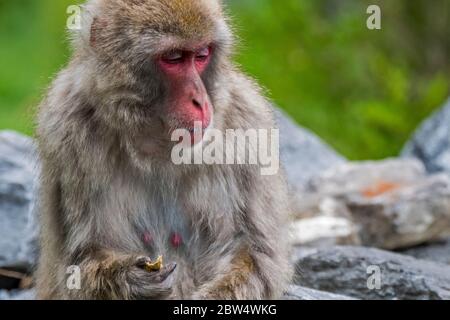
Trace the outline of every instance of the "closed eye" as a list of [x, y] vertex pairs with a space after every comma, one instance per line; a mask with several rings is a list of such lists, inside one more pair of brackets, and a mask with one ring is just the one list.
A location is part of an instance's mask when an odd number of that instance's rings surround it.
[[164, 55], [162, 58], [162, 61], [169, 64], [177, 64], [183, 62], [184, 56], [182, 51], [180, 51], [176, 50], [178, 51], [173, 51]]
[[200, 50], [196, 53], [196, 60], [200, 61], [204, 61], [208, 59], [211, 53], [211, 47], [208, 46]]

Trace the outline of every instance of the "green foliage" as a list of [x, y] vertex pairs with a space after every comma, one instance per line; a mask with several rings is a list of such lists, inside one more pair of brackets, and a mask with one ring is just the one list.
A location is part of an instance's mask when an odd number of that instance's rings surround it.
[[16, 1], [0, 0], [0, 41], [1, 45], [0, 54], [0, 127], [18, 130], [29, 134], [33, 133], [33, 118], [34, 110], [42, 96], [52, 77], [60, 67], [64, 65], [68, 57], [68, 51], [64, 27], [66, 19], [65, 11], [70, 1], [38, 0], [20, 0]]
[[[346, 0], [342, 1], [254, 0], [250, 1], [235, 1], [231, 7], [238, 24], [237, 28], [245, 43], [238, 58], [244, 68], [266, 86], [275, 102], [279, 104], [301, 124], [312, 129], [342, 153], [353, 159], [370, 158], [380, 158], [397, 154], [404, 143], [421, 120], [427, 116], [448, 97], [450, 81], [449, 20], [449, 1], [416, 1], [400, 0], [372, 1]], [[375, 3], [382, 8], [382, 31], [373, 31], [366, 29], [366, 7]]]
[[[229, 0], [229, 10], [234, 19], [235, 28], [241, 40], [238, 50], [237, 59], [244, 69], [266, 87], [270, 97], [301, 124], [313, 130], [339, 151], [352, 159], [375, 158], [396, 155], [418, 123], [443, 102], [449, 94], [450, 80], [450, 53], [449, 0], [434, 0], [432, 4], [425, 0], [282, 0]], [[0, 0], [0, 128], [10, 128], [29, 133], [33, 132], [32, 119], [34, 110], [52, 77], [66, 61], [69, 55], [65, 33], [66, 7], [75, 1], [65, 0]], [[366, 7], [374, 2], [382, 7], [382, 31], [371, 31], [366, 28]]]

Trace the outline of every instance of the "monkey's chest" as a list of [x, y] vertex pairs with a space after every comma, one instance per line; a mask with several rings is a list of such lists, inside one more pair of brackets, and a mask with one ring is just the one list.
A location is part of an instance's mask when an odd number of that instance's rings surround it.
[[138, 220], [135, 223], [135, 231], [139, 239], [141, 246], [145, 249], [147, 253], [153, 256], [162, 255], [168, 258], [171, 256], [183, 256], [188, 257], [194, 253], [189, 248], [195, 248], [199, 238], [199, 232], [193, 226], [186, 213], [181, 210], [179, 205], [175, 202], [162, 204], [156, 201], [153, 203], [149, 203], [146, 211], [141, 213]]
[[172, 189], [160, 187], [160, 180], [152, 184], [144, 184], [140, 185], [132, 184], [124, 186], [122, 181], [111, 184], [105, 202], [105, 206], [101, 212], [107, 212], [109, 215], [101, 215], [106, 219], [98, 227], [104, 231], [109, 243], [117, 243], [120, 247], [137, 253], [144, 252], [151, 257], [163, 255], [166, 260], [175, 259], [183, 260], [190, 264], [196, 261], [208, 251], [210, 244], [222, 238], [225, 243], [233, 232], [233, 222], [231, 212], [234, 212], [234, 203], [221, 184], [212, 183], [207, 187], [203, 187], [210, 179], [202, 180], [196, 185], [190, 186], [189, 190], [183, 189]]

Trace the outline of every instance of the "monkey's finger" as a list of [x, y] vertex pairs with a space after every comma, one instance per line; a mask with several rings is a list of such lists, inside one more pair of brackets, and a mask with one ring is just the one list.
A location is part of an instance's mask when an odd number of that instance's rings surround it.
[[170, 263], [162, 268], [157, 274], [156, 279], [156, 281], [161, 282], [165, 281], [175, 270], [177, 266], [177, 264], [175, 263]]
[[152, 261], [149, 257], [143, 256], [141, 257], [139, 257], [136, 259], [135, 266], [141, 269], [145, 269], [147, 265], [147, 264], [152, 263]]

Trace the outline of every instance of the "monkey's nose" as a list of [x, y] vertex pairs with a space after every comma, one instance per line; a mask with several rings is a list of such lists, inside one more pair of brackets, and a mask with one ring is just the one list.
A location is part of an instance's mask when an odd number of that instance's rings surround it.
[[203, 102], [202, 104], [198, 99], [194, 98], [192, 100], [193, 105], [197, 108], [202, 109], [204, 108]]

